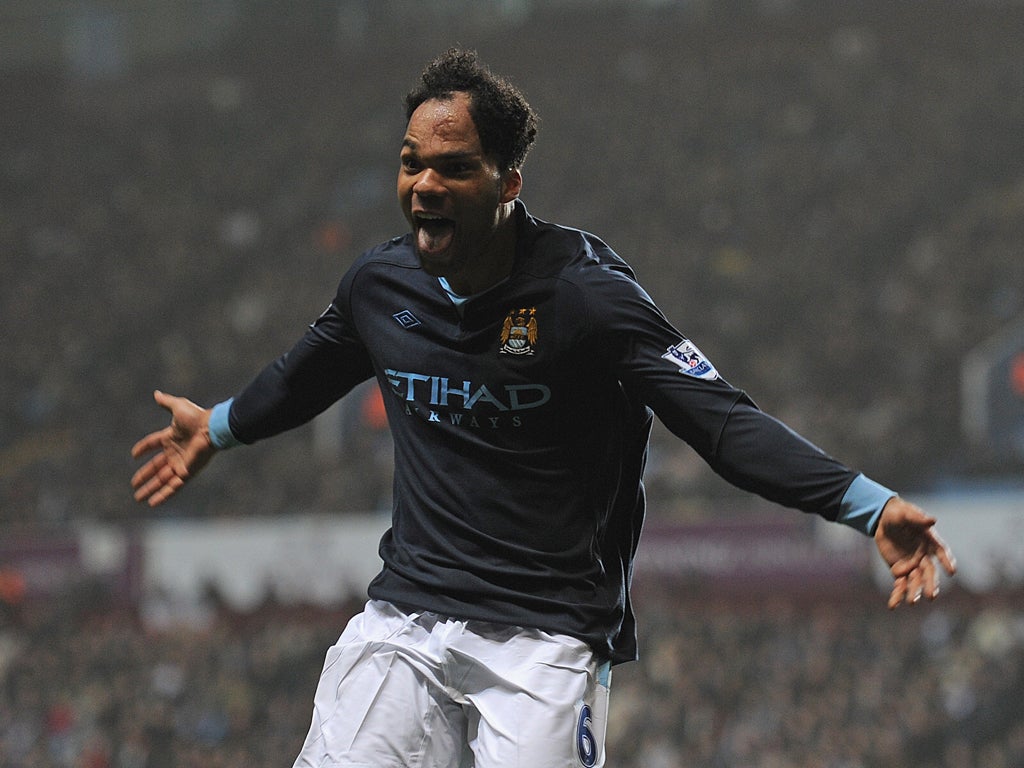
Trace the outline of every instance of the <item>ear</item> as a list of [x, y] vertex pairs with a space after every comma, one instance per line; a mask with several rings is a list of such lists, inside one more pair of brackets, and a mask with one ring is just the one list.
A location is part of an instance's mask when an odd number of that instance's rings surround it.
[[504, 172], [501, 179], [501, 203], [506, 204], [516, 199], [519, 195], [521, 191], [523, 181], [521, 172], [517, 169], [511, 169]]

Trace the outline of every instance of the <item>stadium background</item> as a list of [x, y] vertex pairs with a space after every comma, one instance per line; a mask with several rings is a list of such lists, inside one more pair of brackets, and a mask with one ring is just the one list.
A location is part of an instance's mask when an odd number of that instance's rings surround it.
[[[609, 745], [615, 767], [1024, 766], [1024, 625], [1019, 491], [1024, 457], [1024, 106], [1024, 5], [1018, 2], [643, 1], [181, 0], [5, 0], [0, 15], [0, 766], [136, 767], [289, 765], [304, 734], [322, 653], [360, 599], [344, 532], [379, 526], [387, 502], [388, 444], [367, 390], [305, 429], [216, 461], [198, 484], [155, 513], [131, 504], [129, 445], [163, 422], [149, 395], [157, 387], [210, 404], [234, 392], [259, 366], [286, 348], [331, 297], [339, 274], [360, 250], [403, 229], [392, 192], [404, 94], [427, 59], [454, 42], [470, 46], [522, 86], [542, 118], [538, 144], [526, 165], [524, 199], [537, 216], [594, 230], [627, 258], [671, 319], [764, 407], [874, 478], [947, 509], [965, 574], [934, 608], [885, 613], [866, 542], [833, 536], [809, 519], [755, 502], [728, 489], [676, 442], [657, 432], [648, 475], [652, 517], [638, 574], [643, 661], [617, 671]], [[271, 542], [266, 560], [224, 557], [227, 571], [203, 571], [202, 542]], [[319, 559], [337, 569], [321, 592], [304, 596], [301, 568], [282, 574], [279, 561]]]

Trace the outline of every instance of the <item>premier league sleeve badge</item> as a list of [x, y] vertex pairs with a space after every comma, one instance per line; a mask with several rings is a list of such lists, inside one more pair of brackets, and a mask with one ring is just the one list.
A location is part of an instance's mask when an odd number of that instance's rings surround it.
[[717, 370], [692, 341], [685, 339], [670, 348], [661, 357], [676, 364], [682, 373], [697, 378], [707, 380], [714, 380], [720, 378]]

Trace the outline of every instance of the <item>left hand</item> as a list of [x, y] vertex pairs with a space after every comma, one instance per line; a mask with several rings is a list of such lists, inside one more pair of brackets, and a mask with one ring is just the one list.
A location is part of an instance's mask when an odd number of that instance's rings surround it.
[[155, 454], [133, 475], [131, 482], [136, 501], [148, 503], [152, 507], [158, 506], [176, 493], [189, 480], [201, 471], [216, 452], [209, 437], [209, 411], [184, 398], [172, 396], [158, 391], [153, 396], [159, 405], [172, 414], [170, 426], [147, 435], [133, 446], [131, 453], [137, 459], [149, 453]]
[[889, 567], [894, 579], [893, 588], [887, 605], [892, 610], [902, 603], [917, 604], [923, 596], [933, 601], [940, 591], [936, 560], [950, 576], [956, 572], [956, 562], [951, 550], [933, 529], [937, 519], [926, 514], [917, 506], [899, 497], [889, 499], [883, 509], [874, 538], [880, 554]]

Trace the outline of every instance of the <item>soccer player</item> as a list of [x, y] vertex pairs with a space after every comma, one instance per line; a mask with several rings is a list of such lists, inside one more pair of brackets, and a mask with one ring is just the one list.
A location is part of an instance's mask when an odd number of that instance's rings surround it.
[[368, 586], [369, 600], [329, 651], [315, 698], [312, 724], [296, 766], [452, 767], [601, 767], [611, 666], [635, 658], [637, 642], [628, 586], [645, 510], [642, 476], [653, 414], [731, 483], [778, 503], [822, 516], [873, 536], [894, 577], [889, 607], [938, 595], [938, 567], [955, 572], [952, 554], [933, 529], [935, 520], [898, 495], [834, 459], [764, 412], [723, 378], [699, 348], [666, 319], [616, 252], [592, 234], [539, 220], [520, 201], [523, 162], [536, 134], [536, 117], [520, 91], [482, 65], [473, 52], [451, 49], [431, 63], [406, 99], [407, 127], [401, 145], [397, 192], [410, 232], [367, 250], [343, 276], [334, 299], [298, 342], [235, 396], [209, 409], [157, 391], [156, 402], [171, 413], [171, 425], [140, 440], [131, 451], [136, 458], [153, 453], [132, 478], [136, 499], [157, 506], [176, 492], [219, 451], [269, 437], [308, 421], [370, 376], [380, 382], [396, 450], [392, 524], [379, 545], [384, 567]]

